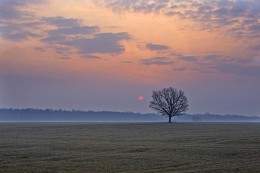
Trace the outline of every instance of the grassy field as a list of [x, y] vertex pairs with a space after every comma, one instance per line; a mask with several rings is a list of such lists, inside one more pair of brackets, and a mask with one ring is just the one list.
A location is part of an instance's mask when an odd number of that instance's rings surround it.
[[204, 172], [252, 172], [260, 173], [260, 123], [229, 124], [191, 123], [180, 123], [166, 124], [162, 123], [146, 124], [101, 124], [67, 123], [20, 123], [14, 124], [0, 123], [0, 172], [6, 173], [11, 172], [89, 172], [93, 173], [98, 172]]

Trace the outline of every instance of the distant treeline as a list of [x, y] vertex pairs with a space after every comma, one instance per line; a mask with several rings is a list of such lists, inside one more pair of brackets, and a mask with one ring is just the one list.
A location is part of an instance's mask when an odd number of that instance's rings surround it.
[[157, 116], [154, 114], [142, 114], [130, 112], [123, 112], [101, 111], [83, 111], [73, 110], [69, 111], [65, 110], [41, 109], [34, 109], [28, 108], [26, 109], [0, 109], [0, 121], [10, 122], [11, 121], [17, 121], [21, 122], [22, 121], [26, 122], [43, 121], [58, 121], [63, 122], [63, 121], [67, 122], [76, 121], [99, 122], [109, 121], [114, 122], [124, 122], [149, 121], [155, 122], [160, 121], [164, 121], [163, 117], [159, 116]]
[[[83, 111], [73, 110], [69, 111], [65, 110], [41, 109], [36, 109], [29, 108], [25, 109], [0, 109], [0, 122], [44, 122], [48, 121], [65, 122], [78, 122], [76, 121], [85, 122], [163, 122], [167, 121], [167, 117], [162, 116], [154, 114], [144, 114], [129, 112], [123, 112], [101, 111]], [[233, 115], [217, 115], [206, 113], [207, 114], [185, 115], [172, 118], [176, 122], [260, 122], [260, 117], [245, 116]]]

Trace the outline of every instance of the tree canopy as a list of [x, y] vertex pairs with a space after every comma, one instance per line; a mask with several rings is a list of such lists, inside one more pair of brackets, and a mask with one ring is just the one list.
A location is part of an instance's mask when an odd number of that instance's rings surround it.
[[171, 123], [171, 119], [173, 116], [177, 116], [181, 115], [187, 111], [188, 109], [188, 102], [187, 98], [182, 90], [178, 90], [174, 88], [170, 87], [169, 88], [165, 88], [161, 90], [157, 91], [153, 91], [152, 97], [152, 101], [150, 103], [149, 107], [154, 110], [160, 114], [165, 115], [169, 117], [169, 123]]

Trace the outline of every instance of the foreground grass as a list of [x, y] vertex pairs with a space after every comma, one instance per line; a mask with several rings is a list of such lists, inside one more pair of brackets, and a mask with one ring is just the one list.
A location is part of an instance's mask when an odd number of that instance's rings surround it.
[[40, 123], [36, 124], [32, 123], [22, 123], [18, 124], [0, 124], [0, 172], [78, 172], [89, 172], [93, 173], [98, 172], [214, 172], [260, 172], [260, 124], [249, 123], [241, 124], [199, 124], [194, 123], [178, 124], [104, 124], [92, 124]]

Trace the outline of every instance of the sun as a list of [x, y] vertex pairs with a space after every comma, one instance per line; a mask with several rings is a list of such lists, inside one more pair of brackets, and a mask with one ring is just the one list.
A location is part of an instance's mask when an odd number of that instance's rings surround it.
[[139, 102], [143, 102], [144, 98], [144, 96], [138, 96], [138, 100]]

